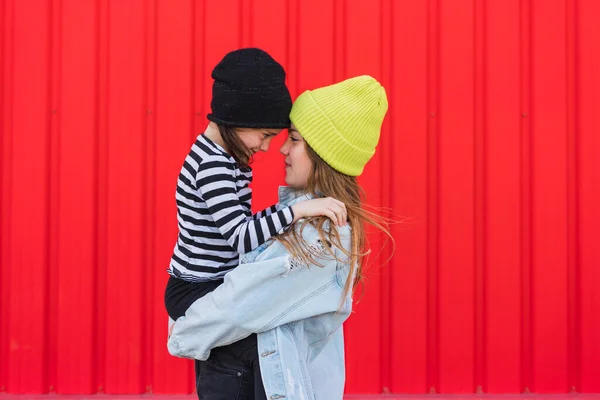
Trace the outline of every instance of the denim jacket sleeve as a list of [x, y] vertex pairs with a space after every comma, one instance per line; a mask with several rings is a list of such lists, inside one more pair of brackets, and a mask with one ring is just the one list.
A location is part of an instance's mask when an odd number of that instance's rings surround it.
[[[283, 245], [276, 241], [258, 257], [255, 262], [241, 265], [225, 276], [224, 283], [212, 292], [199, 299], [187, 310], [186, 314], [175, 322], [168, 343], [169, 352], [175, 356], [204, 360], [209, 357], [211, 349], [233, 343], [246, 337], [253, 333], [260, 333], [284, 324], [331, 312], [336, 312], [341, 305], [343, 289], [349, 268], [346, 262], [342, 265], [331, 256], [324, 256], [317, 261], [323, 266], [303, 264], [290, 256]], [[350, 237], [349, 228], [345, 227], [339, 230], [344, 247], [349, 248]], [[310, 243], [319, 243], [316, 232], [302, 233]]]

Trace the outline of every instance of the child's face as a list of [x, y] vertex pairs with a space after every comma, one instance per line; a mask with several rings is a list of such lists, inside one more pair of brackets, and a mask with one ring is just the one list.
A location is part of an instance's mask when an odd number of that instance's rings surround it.
[[306, 148], [306, 143], [300, 134], [292, 124], [288, 132], [288, 137], [279, 151], [285, 156], [285, 172], [286, 170], [285, 181], [287, 185], [296, 189], [302, 189], [306, 188], [312, 168], [312, 162], [308, 155]]
[[266, 152], [270, 145], [271, 139], [281, 132], [281, 129], [259, 129], [241, 128], [237, 128], [236, 130], [239, 137], [246, 147], [251, 150], [253, 154], [259, 151]]

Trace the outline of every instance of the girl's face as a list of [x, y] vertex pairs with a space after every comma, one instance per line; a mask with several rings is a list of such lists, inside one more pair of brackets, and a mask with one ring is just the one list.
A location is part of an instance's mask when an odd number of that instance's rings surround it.
[[236, 131], [240, 139], [248, 149], [252, 150], [252, 155], [260, 151], [266, 152], [270, 145], [271, 139], [281, 132], [281, 129], [259, 129], [241, 128], [237, 128]]
[[288, 131], [288, 137], [279, 151], [285, 156], [285, 172], [286, 170], [285, 180], [286, 184], [291, 187], [297, 189], [304, 189], [308, 186], [308, 181], [312, 168], [313, 164], [307, 153], [306, 147], [306, 143], [293, 124], [292, 124]]

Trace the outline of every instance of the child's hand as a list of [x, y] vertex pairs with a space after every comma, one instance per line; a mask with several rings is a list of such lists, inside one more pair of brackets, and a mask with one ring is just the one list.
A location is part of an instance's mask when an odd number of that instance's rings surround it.
[[339, 226], [344, 226], [347, 222], [347, 212], [345, 204], [338, 200], [330, 197], [323, 198], [304, 201], [295, 204], [291, 207], [294, 214], [294, 222], [302, 218], [320, 216], [326, 216]]

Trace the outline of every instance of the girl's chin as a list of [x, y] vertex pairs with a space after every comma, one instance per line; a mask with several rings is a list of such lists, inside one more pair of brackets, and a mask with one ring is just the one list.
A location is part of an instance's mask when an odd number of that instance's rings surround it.
[[293, 185], [293, 180], [290, 179], [287, 173], [284, 180], [286, 184], [286, 185], [292, 187]]
[[291, 182], [286, 179], [285, 182], [287, 186], [293, 189], [298, 190], [303, 190], [307, 187], [304, 185], [299, 185], [293, 182]]

